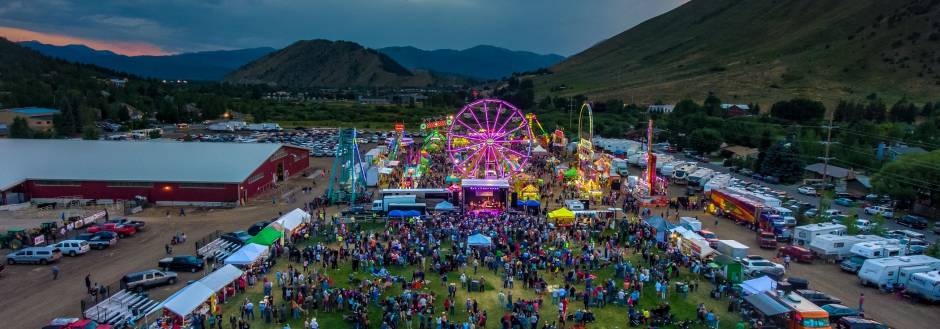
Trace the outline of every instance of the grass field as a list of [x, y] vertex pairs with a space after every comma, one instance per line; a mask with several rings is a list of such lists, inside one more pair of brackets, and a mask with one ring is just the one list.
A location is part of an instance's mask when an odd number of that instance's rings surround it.
[[[475, 278], [483, 277], [485, 281], [485, 292], [469, 292], [459, 287], [460, 272], [450, 272], [448, 278], [449, 282], [458, 283], [456, 299], [455, 315], [448, 317], [451, 322], [468, 320], [463, 308], [465, 298], [476, 299], [480, 308], [488, 313], [487, 328], [500, 328], [499, 320], [506, 310], [498, 302], [498, 293], [502, 288], [501, 277], [481, 266], [477, 274], [473, 274], [472, 266], [466, 269], [468, 277]], [[740, 319], [738, 315], [727, 313], [727, 302], [711, 299], [706, 295], [712, 286], [706, 282], [699, 280], [702, 284], [697, 292], [684, 296], [670, 292], [669, 301], [674, 314], [680, 319], [694, 319], [696, 306], [702, 302], [719, 316], [721, 328], [733, 328], [735, 323]], [[628, 328], [626, 307], [610, 304], [602, 308], [591, 308], [598, 320], [587, 327], [591, 328]], [[363, 280], [371, 279], [371, 275], [361, 271], [353, 274], [350, 263], [344, 262], [335, 270], [325, 270], [326, 274], [333, 278], [337, 287], [344, 288], [351, 287], [347, 280], [350, 275]], [[257, 305], [262, 298], [262, 288], [259, 284], [248, 289], [247, 293], [239, 295], [223, 307], [223, 313], [227, 317], [231, 314], [239, 314], [243, 302], [246, 297]], [[303, 318], [316, 317], [321, 328], [351, 328], [352, 324], [344, 321], [341, 316], [349, 312], [325, 313], [321, 311], [302, 316]], [[447, 293], [446, 287], [442, 285], [438, 276], [428, 273], [428, 278], [431, 282], [424, 289], [438, 297], [435, 301], [435, 310], [443, 309], [443, 300]], [[659, 300], [652, 285], [646, 285], [640, 299], [640, 308], [647, 309], [659, 306]], [[546, 305], [541, 308], [540, 321], [555, 321], [558, 316], [557, 305]], [[538, 296], [531, 290], [523, 289], [521, 283], [517, 283], [512, 291], [513, 298], [534, 299]], [[380, 309], [372, 303], [369, 307], [370, 326], [377, 329], [382, 315]], [[390, 274], [410, 278], [414, 267], [393, 267], [388, 268]], [[595, 272], [598, 278], [596, 282], [602, 282], [614, 276], [612, 267]], [[251, 323], [251, 328], [282, 328], [284, 325], [266, 324], [259, 317]], [[273, 280], [275, 271], [287, 271], [288, 263], [284, 257], [268, 275], [268, 280]], [[382, 297], [399, 295], [402, 291], [400, 285], [395, 285], [383, 293]], [[571, 301], [569, 308], [570, 313], [583, 308], [583, 303], [579, 301]], [[560, 274], [557, 278], [545, 277], [550, 285], [563, 285], [563, 280]], [[364, 225], [364, 230], [378, 231], [383, 229], [380, 224]], [[291, 319], [289, 323], [292, 328], [304, 328], [300, 321]], [[680, 275], [680, 280], [688, 280], [692, 275], [684, 271]], [[551, 304], [551, 295], [546, 293], [543, 298], [544, 302]], [[449, 246], [445, 244], [441, 250], [449, 250]], [[279, 289], [275, 287], [275, 294], [280, 294]]]

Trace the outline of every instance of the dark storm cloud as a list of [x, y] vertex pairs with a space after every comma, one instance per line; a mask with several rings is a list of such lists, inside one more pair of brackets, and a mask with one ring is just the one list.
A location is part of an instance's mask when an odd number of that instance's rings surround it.
[[241, 48], [263, 46], [281, 47], [299, 39], [321, 38], [350, 40], [372, 47], [411, 45], [421, 48], [465, 48], [480, 44], [489, 44], [509, 48], [571, 55], [644, 20], [672, 9], [687, 0], [347, 0], [239, 0], [227, 1], [173, 0], [151, 1], [145, 0], [95, 1], [42, 0], [22, 1], [14, 0], [0, 3], [0, 26], [94, 40], [149, 43], [170, 52]]

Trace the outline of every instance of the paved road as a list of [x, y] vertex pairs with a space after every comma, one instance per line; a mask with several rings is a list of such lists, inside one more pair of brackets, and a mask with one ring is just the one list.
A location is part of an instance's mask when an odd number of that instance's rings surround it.
[[[757, 183], [770, 188], [788, 193], [790, 197], [799, 201], [808, 203], [815, 206], [819, 204], [819, 198], [815, 196], [804, 195], [798, 192], [799, 185], [772, 184], [756, 180], [752, 178], [737, 174], [730, 173], [729, 169], [718, 164], [710, 163], [704, 163], [696, 161], [699, 166], [708, 168], [719, 172], [732, 174], [736, 178], [751, 182]], [[929, 229], [921, 230], [911, 228], [899, 225], [895, 222], [890, 220], [885, 220], [885, 226], [886, 230], [895, 230], [904, 229], [911, 230], [925, 234], [927, 236], [927, 240], [933, 243], [940, 243], [940, 237]], [[844, 213], [848, 213], [853, 209], [832, 203], [830, 208], [839, 210]], [[862, 218], [867, 218], [872, 216], [865, 214], [863, 208], [855, 208], [856, 213]], [[684, 161], [694, 161], [696, 160], [686, 157], [680, 153], [674, 156]]]

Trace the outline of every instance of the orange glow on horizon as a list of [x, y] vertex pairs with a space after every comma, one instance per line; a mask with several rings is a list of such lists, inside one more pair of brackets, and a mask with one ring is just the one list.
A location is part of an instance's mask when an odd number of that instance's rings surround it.
[[141, 42], [129, 42], [113, 41], [89, 39], [69, 36], [60, 34], [54, 34], [9, 27], [0, 26], [0, 36], [4, 37], [13, 42], [28, 41], [37, 41], [48, 44], [61, 46], [79, 44], [84, 45], [97, 50], [107, 50], [119, 54], [131, 56], [148, 55], [168, 55], [173, 53], [168, 52], [153, 44]]

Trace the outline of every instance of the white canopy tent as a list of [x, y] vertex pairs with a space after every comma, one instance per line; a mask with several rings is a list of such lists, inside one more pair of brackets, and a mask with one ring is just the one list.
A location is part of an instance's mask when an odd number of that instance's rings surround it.
[[251, 264], [267, 254], [268, 248], [264, 246], [252, 243], [239, 248], [224, 260], [224, 263], [228, 265], [244, 265]]
[[229, 284], [233, 282], [244, 273], [244, 272], [233, 265], [229, 264], [211, 273], [198, 281], [198, 282], [203, 284], [210, 289], [214, 291], [219, 291]]
[[745, 281], [740, 284], [741, 288], [745, 295], [750, 295], [762, 293], [768, 291], [775, 291], [777, 287], [777, 282], [767, 276], [761, 276], [761, 277]]
[[297, 208], [283, 215], [272, 224], [277, 224], [276, 228], [283, 232], [286, 231], [291, 231], [298, 227], [306, 221], [309, 220], [311, 215], [303, 210], [298, 208]]
[[164, 302], [163, 307], [164, 308], [180, 316], [184, 317], [196, 310], [201, 305], [209, 299], [215, 292], [201, 282], [195, 282], [188, 285], [170, 297]]

